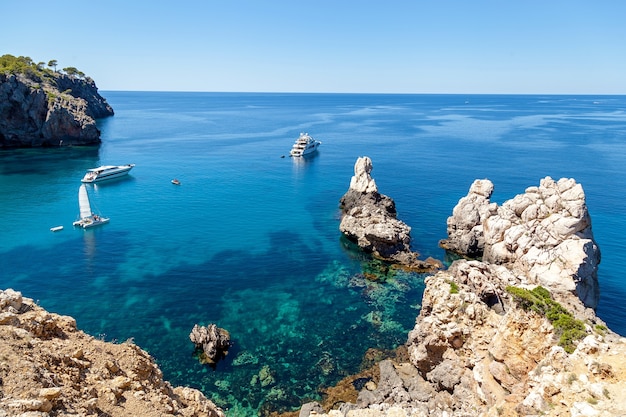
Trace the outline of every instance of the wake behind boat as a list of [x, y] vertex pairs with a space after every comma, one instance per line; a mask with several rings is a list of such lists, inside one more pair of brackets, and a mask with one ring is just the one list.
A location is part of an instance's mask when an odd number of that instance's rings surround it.
[[126, 165], [115, 166], [111, 165], [105, 165], [95, 168], [89, 169], [81, 181], [84, 183], [92, 183], [110, 179], [118, 178], [127, 174], [136, 164], [128, 164]]
[[314, 139], [307, 133], [301, 133], [299, 137], [295, 142], [290, 152], [290, 156], [294, 157], [298, 157], [307, 155], [312, 153], [316, 151], [321, 143], [320, 141]]
[[81, 227], [85, 229], [103, 224], [108, 223], [110, 219], [97, 215], [92, 212], [87, 191], [85, 184], [81, 184], [79, 191], [79, 201], [80, 219], [72, 223], [74, 224], [72, 225]]

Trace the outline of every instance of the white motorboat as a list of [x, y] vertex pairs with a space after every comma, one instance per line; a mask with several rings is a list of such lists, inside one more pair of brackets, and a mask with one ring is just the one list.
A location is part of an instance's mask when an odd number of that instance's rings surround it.
[[80, 219], [72, 223], [74, 224], [72, 225], [81, 227], [85, 229], [103, 224], [108, 223], [110, 219], [105, 217], [100, 216], [92, 212], [87, 191], [85, 184], [81, 184], [79, 191], [79, 207], [80, 213], [79, 215]]
[[301, 133], [299, 137], [295, 142], [290, 152], [290, 156], [294, 157], [298, 157], [310, 154], [316, 151], [321, 144], [321, 142], [312, 138], [308, 133]]
[[118, 178], [127, 174], [136, 164], [128, 164], [126, 165], [115, 166], [111, 165], [105, 165], [95, 168], [89, 169], [81, 181], [84, 183], [92, 183], [105, 180], [111, 179]]

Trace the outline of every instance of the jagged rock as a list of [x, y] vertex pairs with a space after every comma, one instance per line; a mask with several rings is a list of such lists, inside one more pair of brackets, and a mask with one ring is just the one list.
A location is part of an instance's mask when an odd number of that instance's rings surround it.
[[219, 328], [214, 324], [210, 324], [207, 326], [200, 326], [195, 324], [189, 336], [191, 341], [195, 344], [196, 348], [202, 350], [203, 354], [201, 359], [207, 363], [215, 363], [226, 355], [230, 346], [230, 333], [224, 329]]
[[[577, 277], [593, 275], [599, 261], [581, 188], [572, 180], [553, 181], [546, 177], [539, 186], [527, 189], [525, 194], [499, 207], [489, 201], [493, 187], [487, 179], [473, 183], [469, 196], [461, 200], [448, 224], [449, 239], [443, 243], [446, 248], [462, 248], [484, 256], [484, 261], [459, 259], [447, 269], [426, 278], [421, 310], [407, 341], [408, 363], [380, 362], [379, 378], [371, 380], [361, 391], [349, 416], [456, 416], [577, 415], [626, 416], [626, 361], [626, 340], [612, 333], [578, 297], [580, 290], [572, 291], [571, 275], [565, 283], [561, 272], [552, 276], [546, 267], [547, 278], [536, 267], [546, 261], [561, 262], [560, 268], [577, 265]], [[586, 336], [569, 355], [562, 346], [556, 330], [546, 316], [530, 308], [524, 308], [512, 297], [510, 286], [531, 290], [541, 284], [574, 319], [583, 321]], [[584, 257], [576, 249], [580, 242], [589, 249]], [[526, 251], [514, 252], [521, 247], [536, 248]], [[323, 416], [336, 416], [333, 410]], [[546, 254], [561, 256], [556, 260]]]
[[99, 93], [94, 81], [89, 78], [79, 78], [62, 73], [26, 74], [4, 74], [0, 75], [0, 148], [72, 145], [100, 144], [100, 131], [97, 129], [95, 119], [113, 115], [113, 110]]
[[497, 205], [489, 200], [493, 192], [494, 187], [491, 181], [486, 179], [482, 180], [475, 180], [471, 186], [468, 195], [460, 199], [458, 204], [454, 207], [452, 215], [447, 219], [447, 229], [448, 239], [442, 240], [439, 244], [444, 248], [467, 257], [474, 258], [482, 256], [484, 246], [483, 223], [487, 217], [495, 213]]
[[361, 157], [357, 159], [354, 168], [354, 175], [351, 179], [350, 186], [349, 188], [359, 193], [377, 193], [378, 191], [375, 181], [370, 174], [373, 168], [372, 162], [369, 157]]
[[553, 291], [576, 293], [586, 307], [596, 309], [599, 298], [597, 270], [600, 261], [600, 252], [592, 233], [590, 216], [587, 210], [584, 192], [581, 185], [576, 183], [574, 179], [562, 179], [555, 181], [548, 176], [540, 181], [539, 187], [528, 187], [525, 192], [499, 206], [489, 201], [494, 185], [488, 180], [477, 180], [473, 183], [467, 196], [460, 199], [448, 221], [448, 238], [439, 242], [443, 248], [471, 258], [481, 257], [486, 262], [505, 265], [515, 273], [527, 277], [529, 283], [550, 287]]
[[432, 259], [424, 261], [419, 260], [419, 254], [410, 250], [410, 234], [411, 228], [403, 222], [398, 220], [394, 201], [389, 197], [378, 192], [375, 182], [370, 175], [372, 168], [372, 160], [368, 157], [361, 157], [356, 160], [354, 171], [355, 175], [351, 178], [350, 187], [340, 201], [343, 215], [340, 225], [340, 230], [347, 239], [355, 243], [364, 251], [371, 254], [375, 257], [410, 268], [425, 271], [437, 270], [442, 264]]
[[98, 340], [77, 329], [73, 318], [48, 312], [18, 292], [8, 289], [0, 292], [0, 315], [13, 311], [11, 320], [0, 324], [0, 416], [89, 416], [102, 415], [126, 417], [145, 416], [225, 417], [223, 411], [217, 407], [198, 390], [185, 387], [174, 388], [164, 380], [162, 373], [151, 356], [131, 342], [116, 344]]

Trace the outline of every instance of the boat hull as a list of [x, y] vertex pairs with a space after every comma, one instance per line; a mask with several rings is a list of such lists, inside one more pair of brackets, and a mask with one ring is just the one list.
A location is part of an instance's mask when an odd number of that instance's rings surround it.
[[74, 222], [73, 221], [73, 226], [77, 226], [82, 228], [85, 229], [101, 225], [108, 223], [110, 219], [108, 218], [104, 218], [100, 217], [97, 221], [91, 218], [86, 218], [78, 220]]
[[81, 182], [86, 183], [92, 183], [104, 181], [122, 177], [128, 174], [131, 169], [136, 165], [130, 163], [129, 165], [121, 166], [107, 169], [103, 169], [100, 173], [98, 168], [91, 169], [82, 179]]
[[300, 137], [296, 141], [293, 146], [290, 152], [290, 156], [295, 157], [300, 157], [308, 155], [316, 152], [321, 143], [320, 141], [314, 139], [306, 133], [301, 133]]

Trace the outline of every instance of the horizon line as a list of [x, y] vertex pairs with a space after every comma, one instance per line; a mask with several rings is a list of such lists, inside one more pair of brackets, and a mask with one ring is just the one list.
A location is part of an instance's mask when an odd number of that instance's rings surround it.
[[182, 93], [227, 94], [296, 94], [309, 95], [322, 94], [329, 95], [333, 94], [340, 95], [454, 95], [491, 96], [515, 95], [520, 96], [614, 96], [626, 96], [626, 93], [551, 93], [547, 92], [541, 93], [519, 93], [498, 93], [454, 92], [421, 92], [417, 93], [413, 92], [402, 93], [398, 92], [319, 92], [313, 91], [309, 92], [305, 91], [221, 91], [217, 90], [213, 91], [193, 90], [138, 90], [116, 89], [110, 89], [98, 88], [98, 91], [117, 92], [157, 93]]

